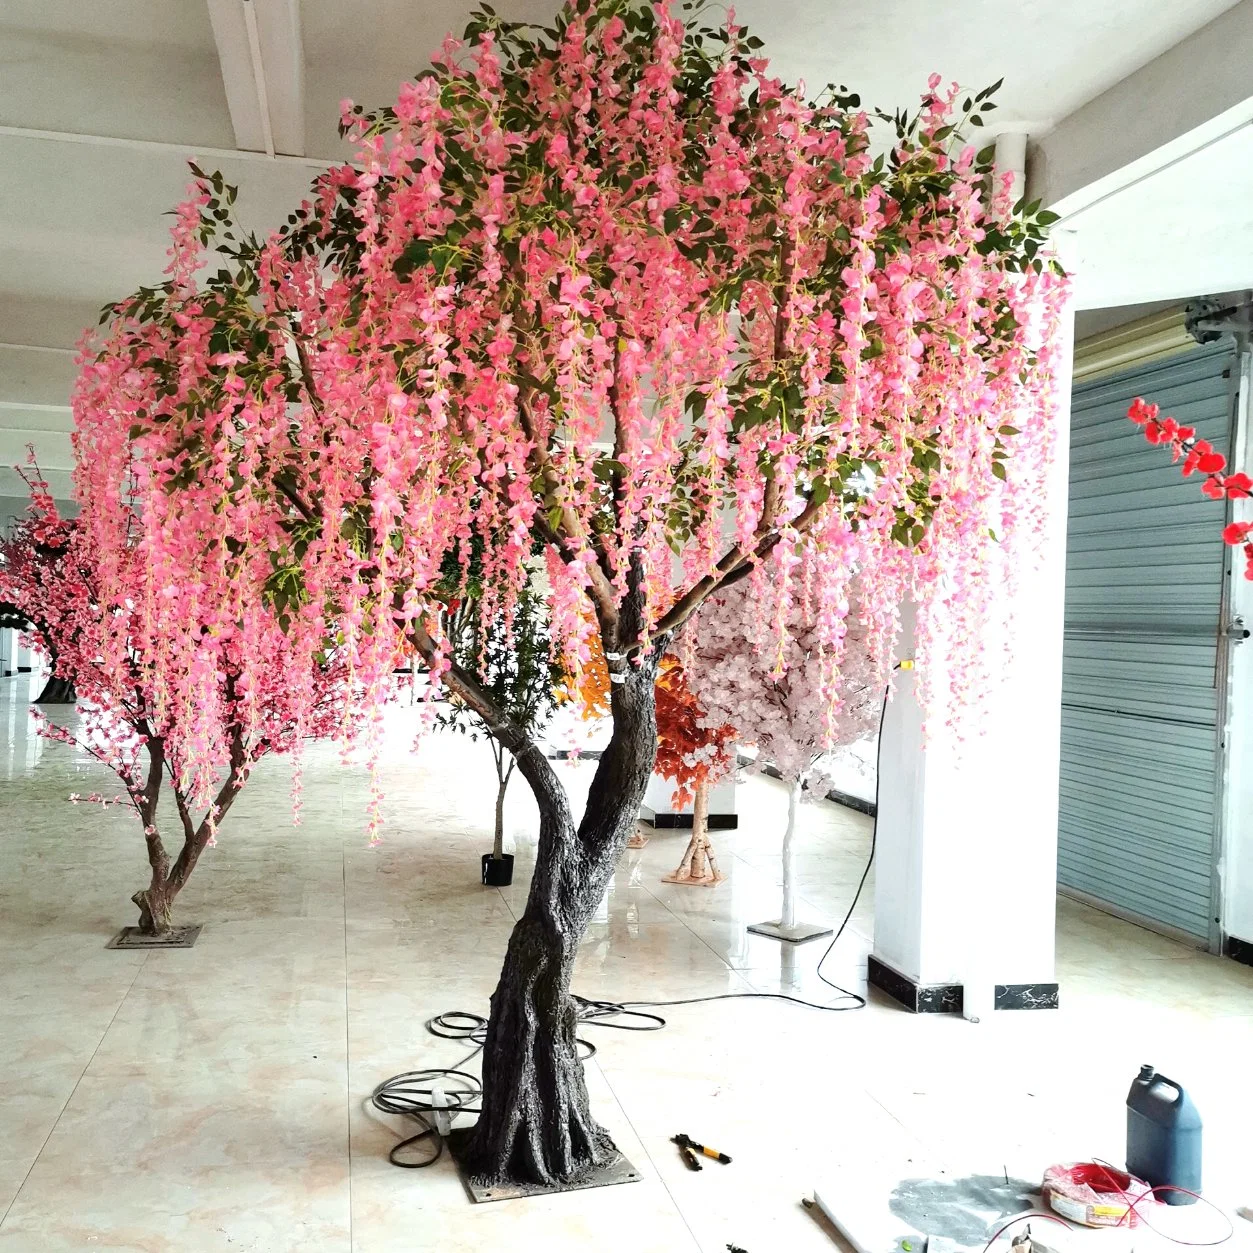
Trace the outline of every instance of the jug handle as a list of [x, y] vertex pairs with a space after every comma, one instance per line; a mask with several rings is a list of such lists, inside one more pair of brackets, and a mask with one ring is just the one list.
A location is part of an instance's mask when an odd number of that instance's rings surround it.
[[1155, 1084], [1162, 1084], [1170, 1087], [1175, 1090], [1176, 1095], [1174, 1104], [1182, 1100], [1183, 1092], [1181, 1085], [1158, 1074], [1155, 1078]]

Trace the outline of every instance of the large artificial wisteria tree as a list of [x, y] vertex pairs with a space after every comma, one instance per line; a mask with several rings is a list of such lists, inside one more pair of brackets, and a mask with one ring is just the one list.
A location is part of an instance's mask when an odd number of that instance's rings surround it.
[[[731, 23], [717, 30], [640, 0], [571, 0], [545, 30], [480, 15], [388, 109], [343, 112], [357, 161], [330, 171], [282, 232], [258, 243], [231, 226], [231, 188], [205, 177], [177, 216], [168, 281], [118, 306], [82, 375], [76, 400], [83, 491], [131, 503], [141, 519], [147, 573], [138, 606], [165, 603], [158, 649], [200, 652], [197, 606], [220, 603], [247, 622], [274, 613], [299, 651], [342, 642], [368, 710], [384, 697], [396, 662], [417, 653], [435, 681], [476, 711], [516, 760], [539, 805], [538, 851], [528, 902], [509, 943], [483, 1050], [484, 1107], [464, 1154], [481, 1177], [548, 1183], [580, 1179], [616, 1154], [588, 1107], [569, 988], [576, 952], [632, 828], [656, 752], [654, 676], [671, 634], [720, 589], [751, 579], [760, 613], [782, 642], [796, 596], [815, 606], [821, 697], [838, 700], [849, 577], [860, 571], [862, 623], [885, 673], [903, 599], [920, 603], [921, 655], [941, 638], [948, 656], [972, 654], [994, 598], [989, 554], [1034, 532], [1049, 444], [1052, 330], [1060, 286], [1041, 253], [1046, 216], [1009, 205], [985, 152], [964, 145], [957, 123], [981, 119], [988, 93], [962, 103], [934, 77], [917, 113], [888, 120], [878, 156], [857, 97], [830, 89], [815, 99], [771, 76], [757, 40]], [[576, 674], [597, 634], [610, 667], [612, 731], [579, 817], [542, 751], [454, 658], [446, 627], [445, 563], [467, 570], [481, 552], [480, 612], [507, 616], [524, 586], [536, 540], [544, 547], [548, 623], [563, 665]], [[929, 698], [943, 719], [979, 690], [974, 665], [933, 676]], [[196, 724], [196, 665], [170, 668], [167, 695]], [[105, 510], [89, 522], [102, 548], [113, 543]], [[131, 443], [139, 474], [125, 475], [116, 449]], [[245, 604], [261, 573], [267, 594]]]

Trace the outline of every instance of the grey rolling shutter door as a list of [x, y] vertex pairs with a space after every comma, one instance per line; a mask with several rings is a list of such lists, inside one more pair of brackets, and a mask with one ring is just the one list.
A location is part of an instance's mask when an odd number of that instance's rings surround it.
[[1145, 443], [1124, 415], [1134, 395], [1149, 397], [1225, 453], [1229, 441], [1231, 344], [1224, 342], [1075, 386], [1073, 393], [1063, 697], [1058, 883], [1121, 913], [1211, 944], [1220, 772], [1217, 729], [1220, 625], [1225, 554], [1221, 536], [1225, 505], [1202, 496], [1197, 479], [1182, 481], [1166, 450]]

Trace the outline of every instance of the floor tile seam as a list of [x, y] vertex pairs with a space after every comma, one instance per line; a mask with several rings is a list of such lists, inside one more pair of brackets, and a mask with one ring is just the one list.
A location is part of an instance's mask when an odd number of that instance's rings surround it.
[[126, 990], [120, 998], [113, 1014], [102, 1032], [90, 1057], [86, 1062], [42, 1143], [31, 1164], [0, 1219], [0, 1229], [3, 1229], [13, 1208], [25, 1187], [83, 1080], [95, 1059], [102, 1045], [149, 960], [151, 953], [144, 953]]
[[670, 910], [663, 900], [648, 886], [644, 885], [647, 892], [677, 921], [736, 977], [746, 990], [755, 991], [752, 983], [747, 980], [740, 971], [731, 965], [724, 954], [720, 953], [697, 931], [689, 923], [687, 918]]
[[[345, 1047], [344, 1088], [345, 1096], [347, 1180], [348, 1192], [348, 1248], [351, 1253], [355, 1246], [354, 1229], [353, 1165], [352, 1142], [352, 1117], [353, 1097], [352, 1088], [350, 976], [347, 869], [348, 863], [347, 852], [341, 839], [342, 903], [344, 978], [344, 1013]], [[343, 808], [341, 791], [341, 818]]]
[[596, 1068], [644, 1155], [647, 1159], [658, 1181], [665, 1191], [675, 1212], [689, 1233], [697, 1253], [702, 1253], [703, 1247], [678, 1200], [658, 1166], [617, 1091], [605, 1070], [596, 1062]]

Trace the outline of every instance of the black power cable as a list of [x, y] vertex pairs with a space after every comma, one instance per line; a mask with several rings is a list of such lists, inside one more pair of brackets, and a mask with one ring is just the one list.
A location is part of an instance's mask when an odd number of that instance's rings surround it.
[[[461, 1113], [481, 1113], [482, 1080], [463, 1068], [479, 1054], [485, 1045], [488, 1021], [485, 1016], [465, 1011], [449, 1011], [427, 1020], [426, 1031], [442, 1039], [470, 1041], [476, 1046], [453, 1067], [424, 1069], [401, 1073], [380, 1083], [371, 1094], [371, 1103], [381, 1111], [412, 1118], [422, 1130], [397, 1142], [389, 1153], [389, 1162], [399, 1167], [417, 1169], [432, 1165], [441, 1158], [444, 1144], [435, 1120], [444, 1111], [450, 1118]], [[660, 1015], [634, 1011], [616, 1003], [590, 1000], [571, 993], [576, 1005], [579, 1024], [631, 1031], [656, 1031], [667, 1025]], [[401, 1161], [398, 1155], [409, 1147], [434, 1137], [434, 1153], [420, 1161]], [[596, 1055], [596, 1046], [576, 1036], [582, 1062]], [[621, 1015], [638, 1021], [640, 1025], [608, 1020]]]
[[[441, 1158], [444, 1145], [435, 1120], [439, 1114], [481, 1113], [482, 1080], [463, 1069], [485, 1046], [488, 1018], [466, 1011], [448, 1011], [426, 1021], [427, 1032], [443, 1039], [470, 1041], [476, 1046], [453, 1067], [416, 1070], [399, 1074], [380, 1083], [371, 1094], [371, 1103], [381, 1111], [414, 1119], [422, 1130], [397, 1142], [388, 1154], [391, 1164], [411, 1170], [431, 1166]], [[751, 999], [781, 1000], [824, 1012], [845, 1012], [866, 1007], [866, 998], [839, 985], [824, 975], [821, 969], [845, 931], [859, 901], [874, 860], [876, 847], [882, 738], [888, 695], [886, 689], [879, 719], [876, 758], [875, 812], [869, 855], [848, 910], [815, 969], [818, 977], [851, 1004], [822, 1004], [778, 992], [735, 992], [663, 1001], [596, 1001], [571, 992], [579, 1024], [631, 1031], [657, 1031], [666, 1025], [665, 1018], [648, 1010], [728, 1000]], [[434, 1137], [434, 1152], [421, 1161], [403, 1161], [397, 1156], [408, 1148]], [[596, 1047], [588, 1041], [576, 1037], [583, 1062], [596, 1054]], [[611, 1021], [619, 1016], [638, 1020], [642, 1025]]]

